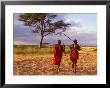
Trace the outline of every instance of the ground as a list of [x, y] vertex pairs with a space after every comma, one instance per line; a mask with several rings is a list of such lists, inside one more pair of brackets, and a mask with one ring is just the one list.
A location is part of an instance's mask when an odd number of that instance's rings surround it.
[[[13, 74], [16, 75], [75, 75], [73, 71], [72, 72], [72, 67], [71, 65], [72, 63], [69, 58], [69, 54], [70, 52], [68, 47], [66, 50], [66, 57], [63, 53], [63, 57], [62, 59], [59, 73], [57, 73], [57, 66], [52, 64], [53, 54], [53, 48], [49, 47], [51, 48], [46, 48], [40, 49], [33, 47], [29, 48], [29, 45], [27, 50], [27, 48], [18, 48], [21, 46], [16, 46], [18, 47], [14, 47], [14, 63], [13, 67], [14, 65]], [[85, 46], [87, 47], [81, 47], [81, 50], [79, 52], [79, 58], [77, 64], [77, 70], [76, 75], [97, 75], [97, 48], [95, 47], [89, 47]]]

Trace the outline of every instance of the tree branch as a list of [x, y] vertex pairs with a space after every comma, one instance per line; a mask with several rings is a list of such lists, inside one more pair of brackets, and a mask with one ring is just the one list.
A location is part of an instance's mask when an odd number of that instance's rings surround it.
[[50, 32], [44, 35], [45, 36], [46, 36], [53, 33], [54, 32]]

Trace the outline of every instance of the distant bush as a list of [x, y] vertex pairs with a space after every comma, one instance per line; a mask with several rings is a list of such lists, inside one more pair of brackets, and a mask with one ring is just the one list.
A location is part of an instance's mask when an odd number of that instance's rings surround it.
[[34, 46], [30, 45], [17, 45], [15, 46], [14, 47], [14, 53], [17, 54], [35, 54], [39, 55], [52, 54], [53, 52], [53, 48], [48, 46], [42, 47], [44, 48], [39, 48], [39, 46], [35, 45], [37, 46], [33, 45]]
[[93, 51], [97, 51], [97, 48], [94, 48]]
[[[15, 45], [14, 48], [14, 53], [17, 54], [31, 54], [44, 55], [53, 54], [54, 52], [54, 46], [50, 45], [43, 47], [44, 48], [39, 48], [39, 46], [37, 45]], [[66, 46], [65, 48], [65, 52], [68, 53], [70, 53], [71, 50], [69, 46]]]

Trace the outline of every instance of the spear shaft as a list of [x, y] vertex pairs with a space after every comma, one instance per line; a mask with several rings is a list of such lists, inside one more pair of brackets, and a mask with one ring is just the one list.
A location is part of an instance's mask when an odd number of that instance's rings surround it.
[[72, 41], [74, 41], [72, 39], [65, 34], [63, 32], [64, 35]]
[[54, 35], [60, 34], [64, 34], [64, 36], [65, 36], [71, 40], [72, 42], [73, 40], [65, 34], [61, 32], [58, 33]]

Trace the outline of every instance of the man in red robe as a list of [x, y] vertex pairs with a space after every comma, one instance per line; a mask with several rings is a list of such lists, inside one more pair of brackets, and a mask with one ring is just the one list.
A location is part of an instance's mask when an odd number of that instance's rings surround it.
[[[80, 46], [77, 44], [77, 40], [74, 40], [74, 44], [72, 44], [70, 56], [70, 60], [72, 61], [72, 67], [74, 72], [75, 69], [75, 73], [76, 75], [76, 71], [77, 61], [79, 57], [78, 52], [80, 50]], [[75, 67], [75, 68], [74, 69], [74, 67]]]
[[55, 44], [54, 51], [54, 56], [53, 63], [54, 65], [58, 65], [58, 71], [59, 69], [62, 57], [62, 52], [64, 52], [64, 49], [62, 45], [61, 44], [61, 40], [58, 40], [58, 44]]

